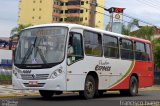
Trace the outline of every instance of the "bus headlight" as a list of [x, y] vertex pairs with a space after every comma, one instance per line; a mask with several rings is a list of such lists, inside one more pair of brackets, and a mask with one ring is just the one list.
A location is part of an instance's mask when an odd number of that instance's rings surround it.
[[57, 77], [63, 73], [62, 69], [61, 68], [56, 70], [51, 74], [50, 78], [53, 79]]
[[19, 75], [23, 72], [21, 70], [16, 67], [14, 67], [13, 70], [13, 75], [17, 76], [16, 77], [16, 78], [21, 79], [21, 75]]
[[21, 78], [19, 73], [15, 70], [13, 70], [13, 74], [17, 77], [16, 78], [20, 79]]

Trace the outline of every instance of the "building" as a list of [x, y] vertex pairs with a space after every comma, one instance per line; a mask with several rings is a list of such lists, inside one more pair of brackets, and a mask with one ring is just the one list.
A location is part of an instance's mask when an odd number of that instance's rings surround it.
[[9, 67], [7, 66], [11, 67], [12, 65], [12, 50], [4, 50], [0, 49], [0, 68], [2, 66], [3, 67], [4, 66]]
[[19, 9], [19, 17], [18, 24], [25, 24], [23, 25], [30, 24], [35, 25], [40, 24], [53, 23], [57, 23], [61, 22], [66, 23], [75, 23], [89, 26], [98, 28], [103, 29], [104, 23], [104, 16], [105, 15], [94, 12], [97, 11], [103, 13], [104, 13], [104, 9], [91, 4], [97, 2], [98, 5], [103, 6], [104, 6], [105, 2], [105, 0], [20, 0]]

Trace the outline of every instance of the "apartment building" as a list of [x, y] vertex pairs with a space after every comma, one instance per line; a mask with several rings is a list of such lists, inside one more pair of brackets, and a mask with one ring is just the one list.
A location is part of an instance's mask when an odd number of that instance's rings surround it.
[[18, 24], [31, 24], [33, 25], [51, 23], [75, 23], [89, 26], [98, 28], [103, 29], [104, 19], [104, 15], [102, 14], [97, 13], [100, 12], [103, 13], [104, 13], [104, 9], [99, 7], [97, 7], [92, 3], [98, 3], [98, 5], [104, 6], [105, 2], [105, 0], [20, 0], [19, 7], [19, 15]]

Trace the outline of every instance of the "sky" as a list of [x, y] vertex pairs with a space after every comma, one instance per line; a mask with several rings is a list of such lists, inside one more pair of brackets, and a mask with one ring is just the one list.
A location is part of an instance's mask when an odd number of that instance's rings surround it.
[[[159, 11], [160, 4], [160, 0], [106, 0], [105, 5], [107, 8], [112, 7], [119, 7], [126, 8], [124, 12], [126, 14], [135, 18], [137, 18], [144, 21], [151, 23], [155, 25], [160, 26], [160, 9]], [[1, 6], [0, 13], [0, 37], [9, 37], [11, 29], [12, 29], [17, 26], [18, 15], [19, 1], [20, 0], [0, 0], [0, 8]]]

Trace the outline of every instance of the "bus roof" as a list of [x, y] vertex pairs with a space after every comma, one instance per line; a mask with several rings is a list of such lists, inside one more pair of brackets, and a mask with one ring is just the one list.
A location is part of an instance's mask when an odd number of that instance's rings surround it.
[[104, 33], [107, 34], [116, 36], [120, 37], [127, 38], [138, 41], [142, 42], [151, 43], [149, 40], [147, 40], [135, 37], [131, 36], [124, 35], [112, 32], [99, 29], [95, 28], [92, 28], [90, 27], [77, 24], [62, 23], [53, 23], [49, 24], [45, 24], [37, 25], [26, 28], [25, 29], [35, 28], [39, 27], [43, 27], [56, 26], [63, 26], [67, 27], [71, 29], [72, 28], [79, 28], [93, 31], [98, 32]]

